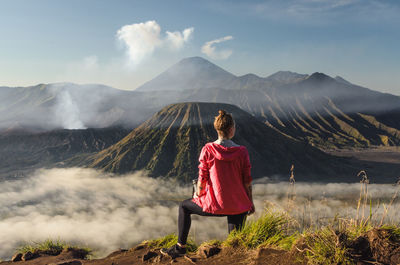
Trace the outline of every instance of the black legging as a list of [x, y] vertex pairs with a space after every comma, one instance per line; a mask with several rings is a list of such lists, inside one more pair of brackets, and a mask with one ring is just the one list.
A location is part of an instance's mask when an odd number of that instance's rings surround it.
[[191, 224], [191, 214], [195, 214], [203, 216], [209, 216], [220, 217], [227, 216], [228, 226], [228, 233], [235, 229], [240, 229], [244, 223], [247, 215], [247, 212], [235, 215], [218, 215], [202, 211], [202, 208], [192, 201], [192, 199], [188, 199], [181, 202], [179, 206], [178, 228], [179, 234], [178, 239], [178, 243], [182, 244], [182, 245], [186, 244]]

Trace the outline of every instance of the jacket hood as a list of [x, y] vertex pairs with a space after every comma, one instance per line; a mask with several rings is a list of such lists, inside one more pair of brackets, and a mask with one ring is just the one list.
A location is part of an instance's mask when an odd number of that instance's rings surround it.
[[210, 143], [206, 145], [211, 154], [213, 154], [215, 158], [219, 160], [230, 161], [236, 159], [242, 152], [241, 153], [242, 148], [241, 146], [229, 147], [225, 147], [221, 145], [214, 143]]

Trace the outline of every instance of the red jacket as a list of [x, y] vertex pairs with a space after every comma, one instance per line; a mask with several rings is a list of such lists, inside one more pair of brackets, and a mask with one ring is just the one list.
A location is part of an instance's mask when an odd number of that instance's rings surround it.
[[203, 211], [215, 214], [230, 215], [238, 214], [251, 210], [252, 204], [246, 192], [244, 185], [250, 183], [252, 179], [250, 172], [251, 166], [247, 149], [243, 146], [233, 147], [227, 147], [214, 143], [207, 143], [202, 149], [199, 159], [199, 177], [198, 181], [202, 181], [206, 182], [206, 191], [204, 195], [193, 200], [196, 204], [202, 207]]

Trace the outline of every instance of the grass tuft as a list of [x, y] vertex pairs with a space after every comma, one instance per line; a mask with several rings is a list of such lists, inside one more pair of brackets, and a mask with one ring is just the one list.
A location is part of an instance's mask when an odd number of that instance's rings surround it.
[[308, 264], [319, 264], [324, 265], [337, 264], [341, 264], [345, 265], [350, 264], [355, 264], [351, 256], [347, 247], [347, 238], [346, 234], [336, 232], [328, 227], [325, 227], [312, 233], [308, 232], [304, 233], [297, 243], [304, 246], [304, 249], [299, 250], [304, 253], [308, 261]]
[[[173, 234], [170, 234], [163, 237], [151, 240], [141, 242], [145, 244], [151, 248], [168, 248], [173, 246], [177, 243], [178, 239], [177, 235]], [[189, 239], [186, 245], [186, 248], [188, 252], [196, 252], [198, 247], [197, 246], [193, 241]]]
[[294, 241], [298, 236], [297, 232], [290, 233], [289, 228], [289, 220], [287, 216], [281, 213], [266, 212], [265, 214], [255, 221], [247, 222], [246, 223], [241, 230], [235, 230], [229, 234], [227, 239], [224, 241], [224, 245], [235, 247], [256, 248], [260, 247], [275, 246], [284, 249], [290, 249]]
[[21, 253], [25, 253], [29, 252], [36, 253], [41, 253], [49, 255], [58, 255], [65, 249], [75, 249], [79, 250], [82, 255], [83, 258], [88, 258], [92, 251], [90, 248], [71, 245], [66, 243], [66, 242], [59, 240], [54, 241], [51, 239], [44, 240], [46, 241], [31, 244], [27, 243], [17, 248], [17, 251]]

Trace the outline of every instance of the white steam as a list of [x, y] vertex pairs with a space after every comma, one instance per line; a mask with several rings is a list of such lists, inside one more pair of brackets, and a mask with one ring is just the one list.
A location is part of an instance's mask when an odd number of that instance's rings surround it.
[[78, 106], [71, 96], [68, 90], [61, 90], [57, 96], [57, 103], [55, 107], [55, 117], [62, 126], [63, 128], [68, 129], [84, 129], [86, 128], [81, 120], [80, 115], [80, 111]]
[[[177, 231], [178, 202], [191, 196], [191, 188], [187, 186], [183, 187], [172, 181], [149, 178], [142, 172], [119, 176], [90, 169], [71, 168], [62, 169], [39, 170], [26, 179], [2, 182], [0, 193], [0, 258], [9, 259], [19, 245], [24, 242], [39, 242], [48, 238], [57, 239], [97, 249], [97, 256], [104, 256], [119, 248], [128, 248], [144, 240], [160, 237]], [[326, 222], [337, 214], [354, 217], [360, 184], [296, 184], [296, 197], [292, 206], [287, 208], [287, 199], [288, 183], [265, 184], [261, 182], [254, 185], [254, 195], [257, 213], [248, 219], [254, 219], [262, 213], [265, 206], [272, 205], [277, 208], [287, 209], [291, 215], [303, 222], [310, 222], [307, 218], [311, 217], [313, 223]], [[226, 217], [200, 217], [194, 216], [190, 235], [198, 242], [214, 238], [223, 239], [227, 236]], [[388, 202], [398, 188], [390, 185], [370, 185], [370, 193], [375, 201]], [[396, 222], [400, 221], [399, 206], [396, 199], [386, 220]], [[382, 211], [378, 207], [377, 217]], [[377, 208], [374, 204], [373, 211]]]
[[117, 32], [117, 38], [124, 43], [127, 49], [127, 53], [129, 60], [132, 65], [137, 65], [147, 57], [152, 55], [155, 49], [165, 46], [168, 46], [175, 50], [181, 49], [186, 42], [188, 42], [194, 30], [192, 27], [185, 29], [182, 33], [178, 31], [172, 32], [167, 31], [165, 39], [160, 35], [161, 29], [160, 25], [155, 21], [148, 21], [144, 23], [138, 23], [122, 26]]
[[207, 42], [202, 46], [201, 51], [202, 53], [207, 55], [209, 57], [216, 60], [220, 59], [223, 60], [228, 58], [232, 55], [233, 51], [229, 49], [225, 49], [219, 50], [217, 51], [214, 45], [223, 42], [230, 40], [234, 39], [233, 38], [232, 36], [225, 36], [225, 37], [217, 39]]

